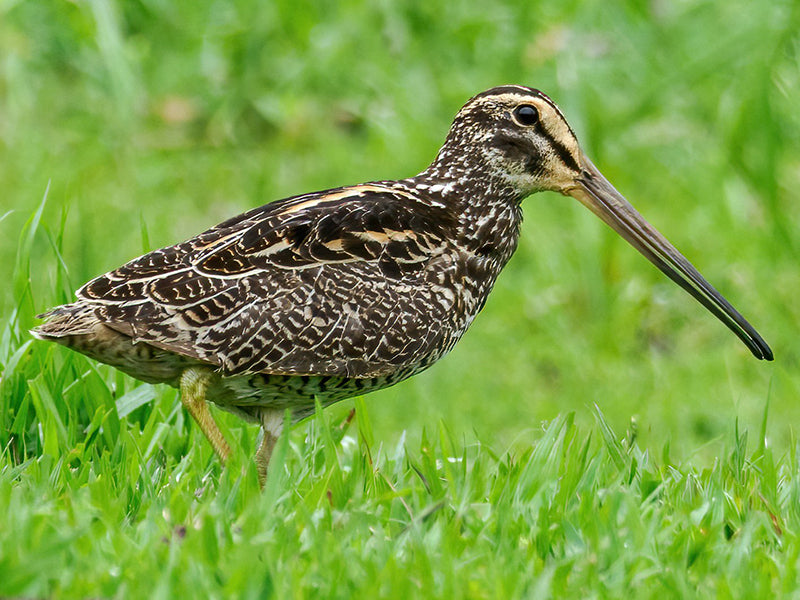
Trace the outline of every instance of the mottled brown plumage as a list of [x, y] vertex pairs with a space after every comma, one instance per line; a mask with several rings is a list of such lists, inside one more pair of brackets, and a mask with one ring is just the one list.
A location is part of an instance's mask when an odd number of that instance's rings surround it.
[[207, 400], [264, 426], [264, 441], [258, 457], [263, 476], [285, 408], [298, 420], [313, 410], [315, 397], [324, 404], [391, 385], [430, 366], [453, 348], [483, 306], [496, 279], [518, 245], [522, 200], [534, 191], [551, 190], [577, 197], [729, 326], [759, 358], [771, 359], [771, 351], [755, 331], [608, 183], [584, 155], [559, 109], [542, 92], [519, 86], [503, 86], [475, 96], [458, 113], [442, 149], [430, 167], [415, 177], [350, 186], [285, 199], [248, 211], [185, 242], [146, 254], [82, 286], [74, 303], [54, 308], [33, 334], [65, 345], [145, 381], [181, 386], [184, 401], [223, 458], [228, 449], [203, 403]]

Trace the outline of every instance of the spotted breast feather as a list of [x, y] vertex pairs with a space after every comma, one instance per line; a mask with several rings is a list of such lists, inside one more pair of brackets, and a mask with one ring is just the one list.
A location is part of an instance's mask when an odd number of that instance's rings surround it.
[[95, 316], [106, 326], [138, 342], [216, 366], [226, 375], [249, 373], [304, 374], [368, 377], [385, 375], [425, 359], [426, 355], [443, 344], [443, 324], [453, 304], [452, 295], [437, 287], [431, 263], [436, 261], [445, 270], [452, 261], [455, 217], [443, 204], [421, 200], [397, 185], [365, 184], [291, 198], [254, 209], [223, 223], [183, 243], [151, 252], [87, 283], [77, 293], [78, 303], [92, 307]]

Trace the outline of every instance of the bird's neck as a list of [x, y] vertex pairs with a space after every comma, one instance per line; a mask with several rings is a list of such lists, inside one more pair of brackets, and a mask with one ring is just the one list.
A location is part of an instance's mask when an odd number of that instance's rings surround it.
[[429, 183], [433, 189], [441, 189], [444, 196], [463, 214], [475, 222], [482, 218], [489, 218], [496, 213], [506, 213], [509, 207], [518, 207], [526, 194], [512, 185], [506, 173], [497, 170], [495, 166], [496, 162], [486, 155], [487, 149], [480, 145], [468, 148], [459, 139], [450, 139], [459, 132], [451, 131], [447, 141], [429, 167], [417, 176], [415, 180]]
[[501, 268], [516, 249], [522, 217], [521, 204], [523, 196], [504, 180], [490, 172], [479, 162], [471, 164], [452, 160], [442, 161], [436, 161], [423, 172], [409, 180], [414, 187], [446, 205], [452, 210], [458, 221], [458, 236], [460, 243], [476, 253], [491, 253], [496, 256]]

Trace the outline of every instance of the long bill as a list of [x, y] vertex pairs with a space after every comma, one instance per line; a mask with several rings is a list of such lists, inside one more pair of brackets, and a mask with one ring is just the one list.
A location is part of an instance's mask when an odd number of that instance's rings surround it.
[[758, 359], [773, 360], [773, 354], [769, 346], [753, 327], [697, 270], [668, 240], [646, 221], [622, 195], [613, 187], [584, 154], [582, 174], [576, 179], [577, 185], [566, 192], [591, 210], [672, 280], [684, 289], [734, 332]]

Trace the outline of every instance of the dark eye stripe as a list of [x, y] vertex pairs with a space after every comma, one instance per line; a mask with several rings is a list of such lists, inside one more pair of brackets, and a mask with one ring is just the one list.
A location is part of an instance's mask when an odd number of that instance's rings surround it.
[[[555, 139], [543, 126], [539, 118], [539, 113], [537, 108], [530, 104], [520, 104], [513, 111], [513, 118], [522, 126], [533, 127], [537, 133], [545, 138], [556, 152], [563, 163], [573, 170], [579, 171], [580, 167], [573, 156], [563, 144]], [[563, 117], [560, 112], [556, 109], [558, 114]]]
[[580, 167], [573, 156], [565, 146], [554, 138], [545, 129], [540, 122], [535, 125], [536, 132], [546, 138], [551, 146], [555, 150], [562, 162], [575, 171], [580, 171]]

